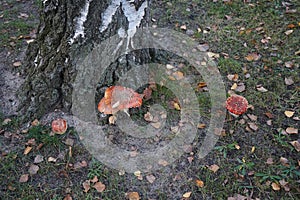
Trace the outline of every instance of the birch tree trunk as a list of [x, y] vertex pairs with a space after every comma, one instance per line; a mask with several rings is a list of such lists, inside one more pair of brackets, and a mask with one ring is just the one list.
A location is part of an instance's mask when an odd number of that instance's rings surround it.
[[[127, 35], [134, 34], [136, 28], [146, 26], [149, 18], [148, 10], [149, 0], [67, 0], [63, 1], [59, 0], [44, 0], [42, 8], [40, 12], [40, 21], [37, 39], [29, 46], [25, 63], [24, 72], [26, 75], [26, 81], [22, 86], [18, 94], [20, 100], [19, 111], [24, 115], [24, 120], [38, 118], [48, 112], [58, 108], [66, 112], [70, 111], [72, 104], [72, 84], [76, 77], [76, 65], [92, 50], [93, 46], [100, 43], [106, 39], [120, 31], [124, 31]], [[123, 70], [129, 67], [130, 60], [134, 57], [135, 62], [141, 63], [150, 58], [148, 51], [141, 51], [139, 52], [133, 52], [133, 55], [126, 55], [122, 62], [115, 64], [108, 70], [105, 77], [98, 85], [102, 86], [111, 84]]]

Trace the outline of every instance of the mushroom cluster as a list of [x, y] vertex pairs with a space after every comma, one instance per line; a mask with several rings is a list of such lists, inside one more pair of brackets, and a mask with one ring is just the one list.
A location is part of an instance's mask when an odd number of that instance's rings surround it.
[[247, 99], [239, 95], [231, 95], [226, 101], [226, 108], [229, 112], [231, 114], [236, 117], [246, 112], [248, 107], [248, 103]]
[[107, 88], [103, 97], [98, 104], [98, 108], [99, 112], [101, 112], [105, 114], [114, 114], [118, 112], [119, 111], [123, 111], [127, 114], [129, 115], [127, 111], [130, 108], [140, 107], [142, 105], [142, 101], [143, 95], [135, 92], [133, 89], [128, 88], [121, 86], [112, 86], [108, 88]]

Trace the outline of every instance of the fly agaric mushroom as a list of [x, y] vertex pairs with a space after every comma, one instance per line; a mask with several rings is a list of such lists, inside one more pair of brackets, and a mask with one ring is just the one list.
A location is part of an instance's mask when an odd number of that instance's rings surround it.
[[129, 108], [139, 107], [142, 105], [142, 101], [143, 95], [137, 93], [132, 89], [120, 86], [112, 86], [108, 88], [107, 88], [105, 92], [104, 96], [100, 101], [98, 105], [98, 110], [103, 113], [106, 114], [114, 114], [121, 110], [123, 111], [128, 115], [129, 115], [127, 111], [128, 111]]
[[248, 103], [247, 99], [239, 95], [231, 95], [226, 101], [226, 108], [229, 112], [231, 114], [236, 117], [246, 112], [248, 107]]
[[53, 121], [52, 122], [52, 132], [56, 133], [57, 134], [64, 134], [66, 132], [67, 128], [67, 121], [65, 119], [59, 118], [61, 119], [57, 119]]

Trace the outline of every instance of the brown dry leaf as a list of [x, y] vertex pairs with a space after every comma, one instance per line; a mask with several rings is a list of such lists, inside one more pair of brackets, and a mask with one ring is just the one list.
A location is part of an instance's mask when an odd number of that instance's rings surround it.
[[285, 116], [289, 118], [293, 116], [295, 112], [291, 111], [285, 111], [284, 114], [287, 115]]
[[28, 181], [29, 177], [29, 174], [25, 174], [21, 175], [21, 176], [19, 180], [20, 183], [24, 183]]
[[56, 158], [49, 156], [51, 157], [48, 157], [47, 161], [50, 162], [56, 162], [57, 159]]
[[180, 105], [176, 102], [175, 101], [173, 105], [176, 110], [181, 110], [181, 109]]
[[287, 133], [290, 134], [298, 134], [298, 129], [292, 127], [288, 127], [286, 130]]
[[274, 118], [273, 117], [273, 115], [269, 112], [265, 113], [265, 115], [270, 119]]
[[22, 65], [23, 64], [19, 61], [15, 62], [13, 64], [14, 67], [18, 67]]
[[184, 74], [182, 72], [178, 71], [177, 71], [173, 73], [173, 76], [178, 80], [180, 80], [184, 78]]
[[206, 124], [202, 123], [199, 123], [197, 126], [197, 128], [202, 129], [206, 127]]
[[266, 162], [266, 164], [270, 164], [268, 165], [274, 164], [273, 158], [268, 158]]
[[255, 131], [257, 131], [258, 130], [258, 126], [254, 123], [250, 122], [248, 124], [251, 129]]
[[276, 183], [274, 181], [271, 185], [273, 190], [276, 191], [280, 190], [280, 186]]
[[36, 155], [36, 157], [34, 159], [34, 163], [37, 164], [43, 162], [44, 157], [41, 155]]
[[296, 140], [291, 142], [290, 142], [294, 148], [295, 148], [297, 152], [300, 152], [300, 141], [299, 143], [300, 140]]
[[199, 82], [197, 85], [197, 89], [199, 90], [201, 88], [207, 87], [207, 86], [206, 82]]
[[220, 167], [218, 165], [214, 164], [210, 166], [208, 166], [208, 169], [214, 172], [215, 174], [219, 169]]
[[25, 149], [23, 154], [26, 155], [32, 150], [32, 147], [31, 146], [27, 146]]
[[235, 83], [231, 86], [231, 90], [235, 90], [238, 86], [237, 83]]
[[146, 178], [149, 183], [153, 183], [156, 179], [157, 178], [153, 175], [147, 175]]
[[30, 175], [38, 174], [37, 173], [39, 169], [39, 166], [37, 165], [32, 164], [29, 168], [28, 171]]
[[128, 192], [126, 195], [126, 197], [130, 200], [140, 200], [140, 198], [139, 193], [135, 192]]
[[149, 124], [152, 124], [150, 125], [157, 129], [159, 129], [161, 126], [161, 122], [154, 122]]
[[244, 92], [246, 89], [246, 87], [244, 83], [238, 83], [236, 88], [235, 91], [240, 92]]
[[182, 197], [185, 198], [190, 198], [190, 197], [192, 193], [193, 192], [188, 192], [184, 193]]
[[287, 166], [289, 166], [289, 162], [287, 158], [283, 157], [280, 157], [280, 161], [282, 165]]
[[87, 181], [84, 181], [82, 185], [83, 185], [84, 191], [86, 194], [90, 189], [90, 180], [85, 180]]
[[63, 200], [72, 200], [72, 198], [70, 194], [67, 194], [64, 198]]
[[261, 56], [257, 53], [253, 52], [255, 53], [251, 53], [249, 54], [244, 58], [248, 61], [255, 61], [259, 60]]
[[146, 100], [149, 100], [151, 97], [152, 93], [152, 89], [150, 87], [146, 88], [143, 92], [143, 96], [144, 94], [143, 98]]
[[221, 56], [219, 54], [211, 52], [207, 52], [208, 57], [213, 58], [218, 58]]
[[287, 182], [283, 179], [279, 181], [280, 185], [284, 188], [284, 190], [288, 192], [289, 190], [290, 192], [290, 189], [288, 185], [288, 182]]
[[96, 176], [94, 176], [93, 179], [90, 180], [90, 182], [94, 183], [98, 182], [98, 177]]
[[165, 160], [160, 159], [158, 162], [158, 164], [164, 166], [164, 167], [170, 164]]
[[153, 121], [153, 117], [150, 112], [148, 112], [144, 115], [144, 119], [149, 122]]
[[197, 46], [198, 49], [203, 52], [207, 51], [209, 49], [209, 45], [206, 43], [202, 44], [201, 44]]
[[195, 181], [196, 185], [200, 188], [204, 187], [204, 182], [202, 180], [196, 179]]
[[295, 65], [294, 64], [292, 61], [289, 61], [285, 62], [285, 67], [290, 68], [291, 68]]
[[230, 81], [237, 81], [239, 77], [238, 74], [228, 74], [227, 77]]
[[85, 167], [87, 167], [87, 162], [83, 160], [84, 161], [78, 162], [77, 161], [74, 165], [74, 168], [75, 170], [78, 169]]
[[285, 84], [288, 85], [293, 85], [294, 83], [293, 79], [291, 78], [293, 77], [289, 77], [287, 78], [286, 76], [285, 80]]
[[33, 126], [36, 126], [40, 124], [38, 123], [40, 123], [38, 119], [35, 119], [35, 120], [31, 122], [32, 127]]
[[106, 187], [103, 183], [99, 182], [97, 182], [93, 185], [93, 189], [94, 187], [97, 191], [98, 192], [100, 193], [104, 191]]
[[247, 114], [248, 117], [253, 121], [257, 121], [257, 118], [259, 118], [255, 115], [251, 114]]
[[173, 81], [177, 79], [176, 78], [172, 76], [168, 76], [169, 79]]

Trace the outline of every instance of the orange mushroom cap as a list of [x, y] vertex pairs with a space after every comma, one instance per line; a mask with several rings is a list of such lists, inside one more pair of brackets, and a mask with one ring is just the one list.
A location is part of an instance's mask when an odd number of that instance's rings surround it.
[[229, 112], [234, 114], [236, 115], [240, 115], [246, 112], [248, 107], [248, 103], [247, 99], [239, 95], [232, 95], [234, 96], [230, 96], [226, 101], [226, 108]]
[[142, 101], [143, 95], [137, 93], [132, 89], [121, 86], [112, 86], [108, 88], [107, 88], [105, 92], [104, 96], [100, 101], [98, 105], [98, 110], [103, 113], [106, 114], [113, 114], [121, 110], [125, 110], [126, 109], [135, 107], [139, 107], [142, 105]]
[[67, 128], [67, 121], [65, 119], [59, 118], [61, 119], [57, 119], [53, 121], [52, 122], [52, 131], [55, 133], [60, 134], [64, 134], [66, 132]]

